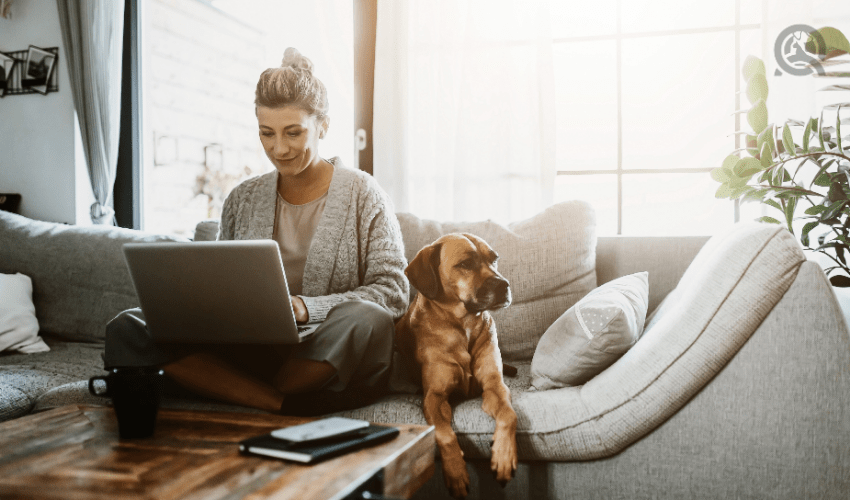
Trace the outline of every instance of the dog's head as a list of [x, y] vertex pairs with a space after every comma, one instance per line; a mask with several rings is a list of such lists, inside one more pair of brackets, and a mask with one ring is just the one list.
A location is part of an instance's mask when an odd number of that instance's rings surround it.
[[407, 267], [405, 273], [413, 286], [426, 298], [443, 303], [462, 302], [470, 314], [507, 307], [511, 302], [511, 290], [508, 282], [497, 270], [498, 255], [483, 239], [471, 234], [452, 233], [441, 237], [432, 244], [421, 249]]

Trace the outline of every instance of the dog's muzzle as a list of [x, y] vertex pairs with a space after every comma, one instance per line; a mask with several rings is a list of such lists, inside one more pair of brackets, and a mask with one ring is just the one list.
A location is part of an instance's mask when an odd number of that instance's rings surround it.
[[511, 292], [509, 282], [501, 276], [494, 276], [487, 279], [484, 283], [477, 291], [474, 300], [465, 304], [468, 311], [474, 313], [507, 307], [509, 306], [512, 300]]

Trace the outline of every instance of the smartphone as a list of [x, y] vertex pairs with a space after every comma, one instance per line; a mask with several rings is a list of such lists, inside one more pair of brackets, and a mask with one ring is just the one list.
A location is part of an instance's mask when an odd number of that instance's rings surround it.
[[293, 442], [305, 442], [323, 439], [365, 428], [370, 425], [368, 421], [338, 417], [327, 418], [289, 427], [278, 429], [271, 432], [272, 437]]

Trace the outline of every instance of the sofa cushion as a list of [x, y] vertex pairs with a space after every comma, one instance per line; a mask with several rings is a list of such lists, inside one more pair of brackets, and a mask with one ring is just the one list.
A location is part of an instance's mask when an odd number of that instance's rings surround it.
[[[500, 256], [499, 271], [510, 282], [513, 299], [511, 306], [493, 313], [498, 333], [500, 351], [505, 361], [530, 360], [540, 338], [549, 326], [570, 307], [596, 287], [595, 258], [596, 237], [595, 214], [590, 205], [580, 201], [572, 201], [557, 204], [529, 219], [504, 225], [492, 221], [452, 223], [420, 219], [414, 215], [403, 213], [397, 214], [404, 240], [406, 259], [411, 262], [419, 250], [445, 234], [457, 232], [474, 234], [486, 240]], [[411, 286], [411, 300], [416, 293]]]
[[184, 238], [158, 235], [109, 226], [76, 226], [31, 220], [22, 216], [0, 211], [0, 273], [22, 273], [30, 277], [33, 283], [33, 300], [41, 331], [63, 336], [70, 340], [95, 342], [104, 340], [106, 323], [123, 310], [138, 306], [138, 301], [124, 259], [121, 247], [127, 242], [188, 241]]
[[0, 422], [29, 413], [39, 398], [54, 387], [80, 380], [87, 380], [90, 376], [103, 375], [102, 345], [90, 343], [66, 342], [47, 335], [44, 339], [51, 351], [31, 354], [9, 353], [0, 353]]
[[[705, 245], [670, 296], [659, 308], [640, 340], [610, 367], [582, 386], [529, 392], [530, 366], [521, 364], [517, 379], [505, 378], [512, 392], [512, 403], [517, 415], [517, 443], [520, 460], [588, 460], [614, 455], [650, 432], [675, 413], [731, 360], [789, 288], [805, 258], [799, 244], [788, 231], [778, 226], [752, 223], [736, 225], [727, 232], [714, 237]], [[462, 402], [454, 408], [452, 425], [468, 458], [489, 458], [494, 421], [482, 411], [480, 397]], [[421, 408], [421, 396], [393, 395], [368, 407], [336, 414], [378, 422], [424, 423]]]
[[648, 304], [648, 272], [641, 272], [608, 282], [592, 291], [555, 321], [543, 335], [536, 349], [531, 365], [532, 381], [532, 389], [542, 390], [581, 385], [609, 366], [635, 344], [643, 332]]
[[24, 353], [31, 353], [48, 351], [49, 347], [38, 337], [39, 328], [32, 299], [32, 282], [29, 277], [20, 273], [15, 274], [0, 274], [0, 351], [18, 351]]

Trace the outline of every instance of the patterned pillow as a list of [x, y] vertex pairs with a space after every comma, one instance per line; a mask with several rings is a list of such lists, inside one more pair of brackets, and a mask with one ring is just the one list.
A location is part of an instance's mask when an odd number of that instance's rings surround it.
[[601, 286], [591, 292], [557, 319], [543, 335], [534, 354], [531, 367], [533, 389], [540, 390], [582, 385], [612, 364], [635, 344], [643, 332], [649, 299], [647, 271], [616, 279]]

